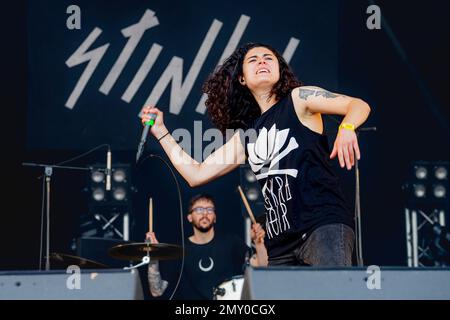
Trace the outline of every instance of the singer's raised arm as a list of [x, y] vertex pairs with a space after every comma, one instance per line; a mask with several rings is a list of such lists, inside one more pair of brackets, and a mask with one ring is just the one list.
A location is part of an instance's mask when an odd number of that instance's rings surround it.
[[159, 109], [152, 107], [146, 107], [143, 109], [142, 122], [143, 124], [150, 119], [150, 114], [157, 114], [155, 122], [150, 131], [160, 143], [173, 165], [188, 183], [192, 187], [200, 186], [217, 178], [233, 170], [245, 162], [245, 151], [240, 139], [238, 131], [232, 137], [232, 138], [208, 157], [201, 163], [197, 162], [182, 149], [177, 142], [171, 135], [168, 130], [164, 125], [163, 114]]

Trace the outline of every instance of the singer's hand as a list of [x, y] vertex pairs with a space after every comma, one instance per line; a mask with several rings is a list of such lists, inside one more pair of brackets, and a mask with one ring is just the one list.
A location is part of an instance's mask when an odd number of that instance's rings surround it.
[[145, 123], [151, 119], [150, 114], [156, 114], [156, 117], [154, 125], [150, 128], [150, 131], [154, 137], [158, 139], [168, 132], [168, 131], [164, 124], [163, 116], [163, 112], [158, 109], [158, 108], [151, 106], [147, 106], [143, 108], [142, 113], [141, 122], [145, 127]]
[[357, 160], [361, 159], [360, 158], [360, 152], [359, 148], [356, 134], [354, 131], [345, 129], [340, 129], [336, 138], [333, 149], [331, 153], [330, 158], [331, 159], [335, 158], [337, 154], [339, 161], [340, 165], [343, 169], [346, 166], [349, 171], [355, 164], [355, 155]]
[[146, 240], [150, 240], [150, 243], [153, 244], [157, 244], [159, 243], [156, 237], [154, 232], [147, 232], [146, 235]]

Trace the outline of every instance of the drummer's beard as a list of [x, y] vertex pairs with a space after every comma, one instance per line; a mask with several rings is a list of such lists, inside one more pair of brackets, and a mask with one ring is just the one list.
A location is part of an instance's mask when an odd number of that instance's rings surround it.
[[206, 233], [214, 227], [215, 221], [212, 221], [208, 224], [204, 225], [202, 224], [202, 220], [201, 220], [197, 222], [193, 222], [193, 226], [199, 231], [203, 233]]

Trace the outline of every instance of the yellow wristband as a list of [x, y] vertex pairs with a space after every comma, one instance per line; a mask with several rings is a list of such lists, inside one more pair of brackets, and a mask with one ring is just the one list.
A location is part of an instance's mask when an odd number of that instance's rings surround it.
[[349, 123], [342, 123], [339, 127], [339, 129], [345, 129], [354, 131], [355, 130], [355, 126], [353, 124]]

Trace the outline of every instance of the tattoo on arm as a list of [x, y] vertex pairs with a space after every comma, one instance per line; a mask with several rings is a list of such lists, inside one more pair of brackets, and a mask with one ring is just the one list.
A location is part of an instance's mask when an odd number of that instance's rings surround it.
[[338, 95], [325, 90], [319, 90], [317, 91], [316, 92], [316, 96], [322, 96], [326, 98], [335, 98], [340, 96]]
[[150, 263], [148, 269], [148, 278], [151, 294], [156, 297], [160, 296], [163, 294], [168, 285], [167, 281], [161, 279], [161, 275], [160, 274], [158, 265]]
[[342, 97], [342, 95], [339, 95], [335, 94], [323, 89], [304, 89], [300, 88], [299, 90], [299, 94], [300, 98], [306, 101], [307, 100], [309, 96], [321, 96], [325, 98], [333, 98]]
[[300, 88], [299, 93], [301, 99], [306, 100], [307, 100], [309, 96], [314, 95], [315, 91], [315, 90], [308, 89], [304, 89]]

